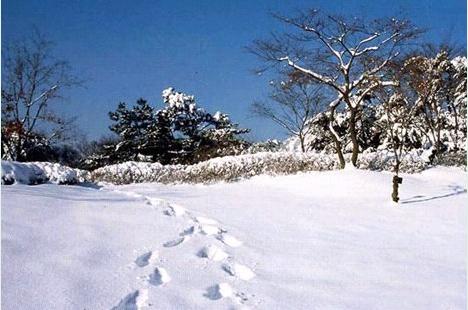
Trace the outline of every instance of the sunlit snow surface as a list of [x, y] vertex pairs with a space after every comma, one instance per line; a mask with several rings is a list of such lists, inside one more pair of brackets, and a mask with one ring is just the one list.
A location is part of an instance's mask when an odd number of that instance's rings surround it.
[[198, 185], [176, 185], [142, 184], [98, 188], [47, 184], [34, 186], [18, 185], [2, 186], [2, 309], [328, 309], [466, 309], [466, 173], [458, 168], [434, 168], [420, 174], [404, 175], [401, 193], [402, 202], [398, 207], [390, 204], [391, 174], [349, 169], [342, 171], [316, 172], [291, 176], [271, 177], [262, 176], [232, 184]]

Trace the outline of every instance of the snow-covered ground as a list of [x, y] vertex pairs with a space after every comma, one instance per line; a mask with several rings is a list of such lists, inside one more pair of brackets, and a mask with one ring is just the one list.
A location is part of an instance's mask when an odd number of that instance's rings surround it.
[[289, 176], [273, 177], [261, 176], [235, 183], [207, 185], [180, 185], [140, 184], [97, 188], [48, 184], [33, 186], [20, 185], [2, 186], [2, 309], [146, 309], [236, 309], [245, 308], [274, 309], [466, 309], [466, 172], [456, 168], [434, 168], [415, 175], [405, 175], [401, 193], [402, 203], [397, 207], [389, 203], [391, 174], [350, 169], [342, 171], [313, 172]]

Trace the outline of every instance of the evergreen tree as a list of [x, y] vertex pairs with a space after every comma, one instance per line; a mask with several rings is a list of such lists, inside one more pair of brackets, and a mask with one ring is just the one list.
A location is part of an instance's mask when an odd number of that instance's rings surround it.
[[167, 161], [166, 154], [171, 145], [171, 138], [168, 134], [168, 130], [164, 124], [163, 119], [157, 115], [145, 99], [139, 99], [134, 107], [130, 109], [124, 103], [120, 103], [115, 111], [109, 113], [109, 117], [114, 123], [109, 129], [119, 136], [119, 141], [113, 147], [107, 146], [107, 150], [114, 159], [118, 161], [132, 160]]
[[162, 92], [163, 101], [166, 105], [162, 110], [158, 111], [158, 115], [165, 118], [171, 129], [172, 135], [176, 140], [177, 149], [176, 162], [191, 163], [221, 155], [226, 155], [226, 149], [234, 151], [235, 147], [242, 148], [246, 146], [246, 142], [238, 138], [239, 134], [247, 133], [248, 129], [240, 129], [237, 124], [232, 123], [227, 115], [218, 111], [213, 115], [198, 107], [193, 96], [178, 92], [173, 88], [168, 88]]

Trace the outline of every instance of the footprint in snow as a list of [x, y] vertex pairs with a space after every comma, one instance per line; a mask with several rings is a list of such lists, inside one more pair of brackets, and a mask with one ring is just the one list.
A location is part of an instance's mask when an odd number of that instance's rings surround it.
[[147, 251], [149, 252], [146, 252], [137, 257], [137, 258], [134, 263], [139, 267], [144, 267], [148, 265], [151, 258], [152, 258], [153, 254], [153, 252], [151, 251]]
[[192, 226], [190, 227], [178, 235], [182, 236], [173, 240], [168, 241], [163, 244], [164, 247], [174, 247], [179, 245], [189, 240], [192, 236], [193, 235], [201, 231], [200, 227], [198, 226]]
[[181, 237], [173, 240], [168, 241], [163, 244], [164, 247], [174, 247], [179, 245], [183, 243], [189, 239], [190, 239], [190, 236], [186, 235], [188, 236]]
[[163, 213], [169, 216], [174, 216], [178, 217], [184, 215], [186, 212], [185, 208], [175, 204], [171, 204], [167, 206], [167, 210]]
[[112, 308], [111, 310], [137, 310], [144, 309], [142, 308], [148, 306], [148, 290], [146, 289], [140, 289], [142, 290], [137, 290], [129, 294], [120, 301], [118, 305]]
[[206, 297], [212, 300], [217, 300], [234, 296], [234, 292], [231, 286], [227, 283], [222, 283], [209, 287], [204, 295]]
[[226, 264], [222, 267], [226, 272], [232, 276], [234, 276], [242, 280], [248, 281], [255, 277], [255, 274], [251, 269], [246, 266], [237, 263], [233, 263], [231, 264]]
[[160, 267], [156, 267], [154, 271], [149, 277], [149, 283], [150, 283], [156, 286], [159, 286], [169, 282], [171, 279], [168, 273], [164, 268]]
[[214, 245], [209, 245], [200, 250], [199, 254], [197, 255], [201, 257], [207, 258], [214, 261], [221, 261], [226, 259], [230, 256], [229, 255], [221, 249], [217, 247]]
[[230, 234], [224, 233], [217, 236], [217, 238], [225, 244], [231, 247], [238, 247], [242, 245], [243, 244], [242, 241], [239, 240]]
[[182, 233], [178, 234], [181, 236], [187, 236], [195, 234], [199, 232], [200, 230], [198, 226], [192, 226], [190, 227], [182, 232]]
[[[244, 293], [235, 292], [233, 288], [227, 283], [220, 283], [218, 284], [207, 288], [206, 292], [204, 296], [212, 300], [218, 300], [224, 298], [230, 298], [240, 304], [243, 304], [248, 301], [248, 299]], [[241, 309], [249, 309], [244, 306], [243, 305]], [[234, 309], [238, 309], [240, 308], [234, 307], [236, 308], [231, 308]]]

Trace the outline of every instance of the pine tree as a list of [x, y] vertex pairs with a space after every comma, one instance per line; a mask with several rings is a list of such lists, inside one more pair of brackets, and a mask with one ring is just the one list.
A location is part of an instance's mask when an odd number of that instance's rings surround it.
[[167, 161], [167, 152], [171, 145], [171, 138], [162, 118], [157, 115], [145, 99], [139, 99], [136, 104], [132, 109], [128, 109], [125, 103], [119, 103], [118, 107], [115, 112], [110, 112], [109, 117], [114, 123], [109, 129], [119, 136], [119, 142], [112, 147], [108, 147], [108, 150], [116, 160], [133, 160], [137, 161], [143, 159], [153, 161]]
[[175, 144], [178, 146], [176, 161], [184, 163], [188, 162], [192, 163], [212, 157], [227, 154], [222, 152], [234, 146], [241, 148], [246, 145], [245, 141], [239, 139], [237, 135], [248, 133], [248, 129], [240, 129], [237, 124], [232, 123], [227, 114], [217, 112], [213, 115], [198, 107], [194, 97], [177, 91], [173, 88], [168, 88], [162, 92], [163, 101], [167, 105], [157, 113], [160, 117], [165, 118], [171, 129], [172, 135], [176, 140]]

